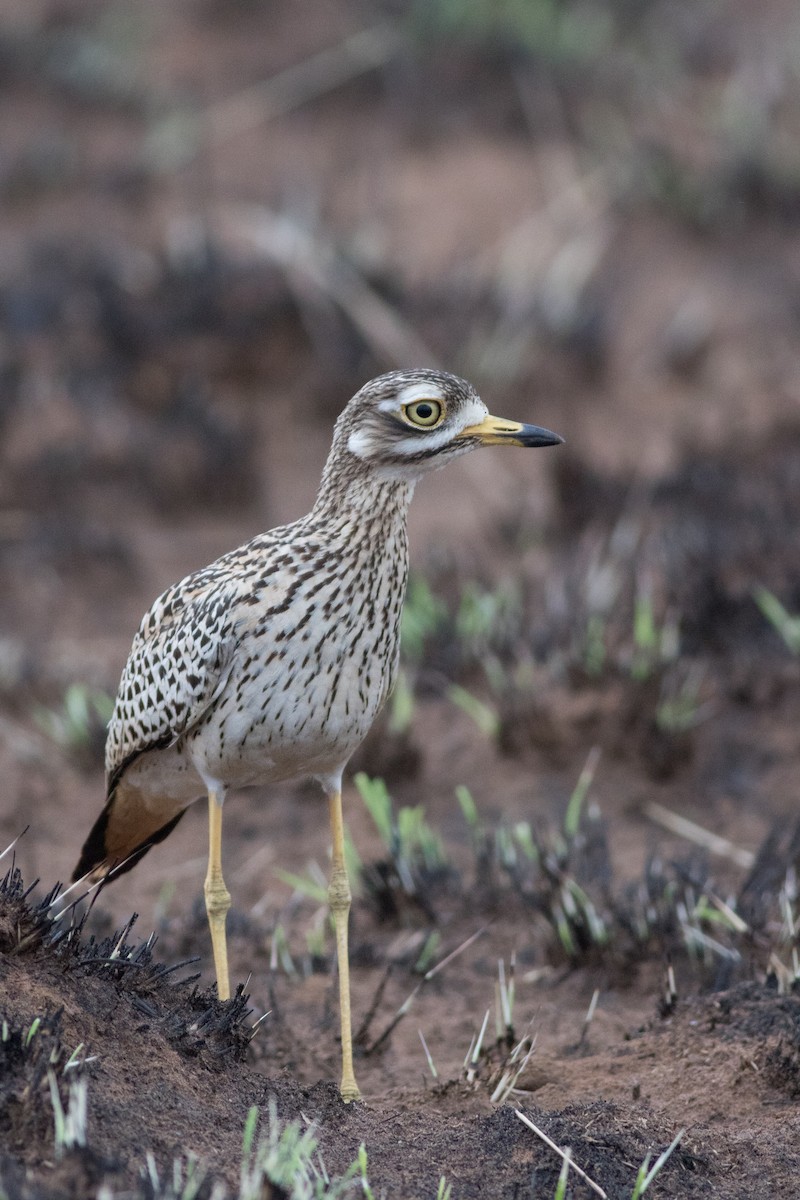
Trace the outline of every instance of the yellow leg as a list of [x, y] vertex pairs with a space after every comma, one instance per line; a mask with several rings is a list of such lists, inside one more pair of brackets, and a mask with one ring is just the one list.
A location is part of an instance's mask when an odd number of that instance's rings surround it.
[[231, 900], [222, 875], [221, 854], [222, 816], [224, 795], [211, 791], [209, 795], [209, 853], [208, 868], [204, 886], [205, 901], [210, 930], [217, 981], [218, 996], [220, 1000], [229, 1000], [230, 993], [225, 923]]
[[341, 793], [338, 789], [329, 795], [329, 804], [333, 846], [332, 861], [332, 872], [328, 893], [329, 903], [335, 926], [339, 982], [342, 1056], [342, 1070], [341, 1093], [345, 1103], [360, 1098], [360, 1094], [353, 1070], [348, 947], [348, 921], [351, 902], [351, 894], [344, 859], [344, 838]]

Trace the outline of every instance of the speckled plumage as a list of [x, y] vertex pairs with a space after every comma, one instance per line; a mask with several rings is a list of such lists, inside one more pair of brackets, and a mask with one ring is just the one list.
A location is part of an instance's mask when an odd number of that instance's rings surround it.
[[155, 843], [165, 838], [188, 806], [205, 791], [209, 801], [209, 862], [204, 889], [220, 999], [230, 996], [225, 921], [230, 902], [221, 866], [222, 807], [227, 789], [308, 774], [318, 779], [329, 800], [333, 848], [329, 900], [335, 924], [340, 983], [343, 1097], [354, 1100], [359, 1095], [353, 1072], [347, 939], [350, 892], [344, 860], [341, 772], [387, 698], [397, 673], [401, 614], [408, 570], [407, 515], [417, 478], [482, 444], [553, 445], [562, 439], [546, 430], [493, 417], [468, 383], [444, 372], [411, 371], [386, 374], [362, 387], [339, 416], [315, 505], [307, 517], [259, 536], [167, 590], [143, 618], [121, 680], [106, 746], [107, 802], [84, 845], [74, 878], [101, 881], [128, 869]]
[[[129, 868], [212, 783], [227, 787], [269, 782], [302, 774], [335, 778], [365, 735], [391, 689], [397, 669], [400, 618], [407, 574], [406, 516], [416, 477], [445, 459], [473, 448], [467, 442], [444, 453], [425, 444], [431, 431], [401, 426], [379, 407], [404, 388], [441, 389], [450, 410], [479, 416], [486, 411], [468, 384], [442, 372], [392, 372], [363, 387], [340, 415], [314, 509], [298, 521], [262, 534], [166, 590], [143, 618], [122, 677], [106, 743], [107, 805], [86, 843], [74, 877], [90, 873], [93, 879]], [[352, 453], [347, 445], [355, 433], [362, 439], [361, 453]], [[406, 443], [399, 465], [392, 444]]]
[[[109, 795], [118, 793], [118, 804], [135, 797], [135, 807], [170, 820], [215, 781], [225, 788], [280, 780], [303, 774], [325, 776], [339, 774], [369, 728], [395, 680], [399, 643], [399, 626], [407, 573], [406, 515], [409, 487], [393, 480], [376, 491], [377, 510], [367, 513], [316, 508], [299, 522], [266, 533], [183, 580], [161, 596], [142, 621], [122, 677], [105, 750]], [[117, 863], [137, 849], [141, 839], [107, 848]]]
[[407, 571], [405, 484], [384, 484], [380, 513], [353, 518], [352, 512], [312, 513], [301, 521], [264, 534], [167, 591], [148, 613], [135, 640], [122, 680], [107, 744], [108, 777], [134, 773], [141, 750], [165, 743], [163, 750], [149, 750], [163, 761], [191, 760], [201, 778], [239, 786], [305, 773], [327, 773], [342, 765], [362, 739], [392, 685], [396, 669], [400, 618]]

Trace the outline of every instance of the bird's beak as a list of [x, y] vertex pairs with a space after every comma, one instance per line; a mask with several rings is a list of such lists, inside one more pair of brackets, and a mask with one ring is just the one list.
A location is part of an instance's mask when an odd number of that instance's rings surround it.
[[476, 438], [483, 445], [515, 445], [525, 447], [540, 447], [561, 444], [564, 440], [560, 435], [537, 425], [526, 424], [489, 415], [481, 423], [466, 428], [459, 434], [459, 438]]

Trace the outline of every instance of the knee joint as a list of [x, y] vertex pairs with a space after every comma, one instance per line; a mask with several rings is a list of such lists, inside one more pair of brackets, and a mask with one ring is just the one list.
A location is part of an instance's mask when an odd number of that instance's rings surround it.
[[352, 898], [347, 873], [341, 869], [333, 873], [328, 890], [328, 903], [332, 912], [341, 912], [349, 910]]
[[231, 902], [231, 897], [222, 879], [206, 879], [204, 890], [207, 911], [210, 916], [224, 916], [230, 908]]

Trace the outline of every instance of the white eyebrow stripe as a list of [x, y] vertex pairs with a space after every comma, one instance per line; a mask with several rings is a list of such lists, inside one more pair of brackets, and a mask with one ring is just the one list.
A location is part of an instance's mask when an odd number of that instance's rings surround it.
[[441, 389], [434, 383], [417, 382], [404, 387], [397, 393], [396, 405], [404, 406], [419, 400], [435, 399], [443, 403], [445, 398]]

